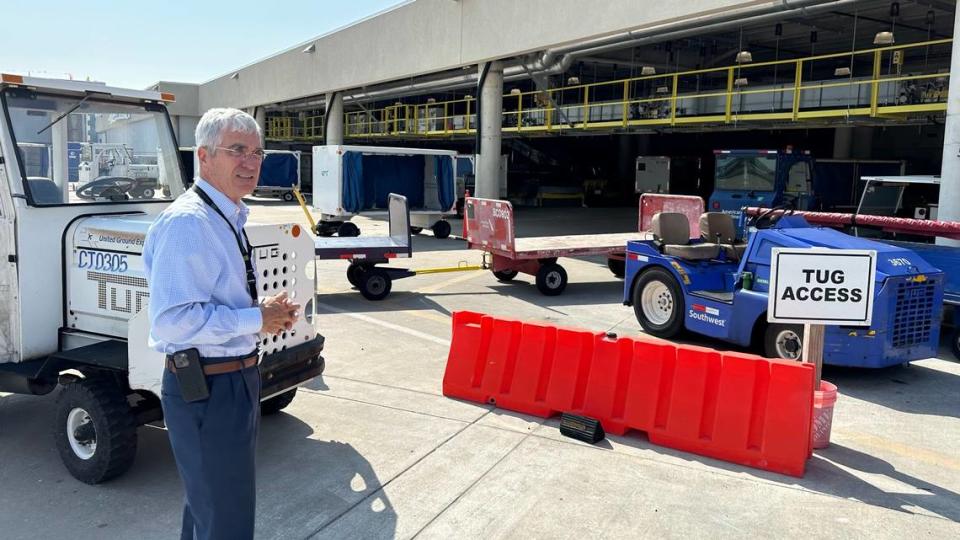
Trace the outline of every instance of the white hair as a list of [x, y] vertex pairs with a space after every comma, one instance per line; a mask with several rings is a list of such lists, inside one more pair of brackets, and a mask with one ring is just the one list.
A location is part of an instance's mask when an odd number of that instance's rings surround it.
[[241, 110], [233, 108], [214, 108], [207, 111], [200, 119], [195, 131], [195, 141], [197, 148], [204, 147], [212, 153], [216, 153], [216, 146], [220, 145], [223, 133], [229, 131], [247, 134], [256, 134], [262, 143], [262, 133], [260, 127], [252, 116]]

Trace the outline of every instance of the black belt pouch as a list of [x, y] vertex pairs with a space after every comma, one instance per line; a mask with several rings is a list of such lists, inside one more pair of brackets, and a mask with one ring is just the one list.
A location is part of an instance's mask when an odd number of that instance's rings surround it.
[[186, 402], [193, 402], [208, 399], [209, 391], [197, 348], [191, 348], [173, 353], [173, 363], [176, 369], [176, 374], [182, 397]]

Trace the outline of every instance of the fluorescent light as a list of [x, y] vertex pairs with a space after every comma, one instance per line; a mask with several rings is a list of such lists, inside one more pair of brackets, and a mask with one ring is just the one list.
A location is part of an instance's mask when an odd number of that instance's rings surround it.
[[641, 69], [641, 76], [646, 76], [655, 75], [656, 71], [655, 67], [651, 66], [643, 66]]
[[741, 77], [734, 80], [734, 86], [744, 86], [748, 85], [748, 79], [745, 77]]
[[840, 77], [845, 76], [849, 76], [851, 75], [851, 71], [849, 67], [837, 67], [834, 72], [834, 76]]
[[895, 43], [894, 33], [890, 31], [880, 31], [874, 36], [873, 44], [878, 45], [891, 45]]
[[736, 56], [736, 63], [748, 63], [753, 61], [752, 55], [753, 54], [749, 51], [744, 50], [739, 52]]

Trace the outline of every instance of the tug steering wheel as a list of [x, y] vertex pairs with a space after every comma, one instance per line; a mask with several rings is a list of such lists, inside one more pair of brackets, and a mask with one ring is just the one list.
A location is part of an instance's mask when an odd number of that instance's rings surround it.
[[[752, 216], [746, 226], [751, 226], [757, 229], [767, 229], [772, 227], [785, 215], [792, 215], [796, 209], [792, 203], [786, 203], [778, 205]], [[777, 216], [775, 212], [780, 212]]]

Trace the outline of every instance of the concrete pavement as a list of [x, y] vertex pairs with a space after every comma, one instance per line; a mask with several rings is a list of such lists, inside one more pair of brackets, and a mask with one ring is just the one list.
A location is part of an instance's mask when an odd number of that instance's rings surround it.
[[[303, 387], [289, 409], [262, 422], [258, 459], [258, 538], [444, 538], [805, 537], [813, 535], [862, 538], [960, 537], [960, 368], [944, 347], [940, 357], [880, 371], [826, 369], [825, 378], [840, 386], [830, 448], [816, 452], [801, 480], [651, 445], [642, 433], [612, 436], [594, 447], [559, 436], [556, 422], [443, 398], [441, 384], [450, 335], [450, 313], [463, 309], [631, 335], [640, 331], [631, 309], [620, 305], [622, 282], [611, 275], [602, 260], [562, 260], [571, 282], [561, 297], [541, 297], [528, 276], [504, 285], [487, 272], [430, 275], [395, 281], [392, 295], [380, 303], [367, 302], [346, 283], [344, 261], [322, 261], [312, 268], [318, 279], [316, 326], [327, 339], [325, 376]], [[127, 475], [99, 487], [77, 483], [61, 465], [52, 441], [53, 397], [0, 396], [0, 536], [7, 538], [173, 538], [178, 529], [182, 493], [164, 429], [141, 427], [138, 459]], [[545, 234], [561, 220], [569, 233], [585, 232], [576, 223], [589, 218], [592, 232], [627, 230], [637, 222], [631, 210], [553, 210], [521, 210], [521, 235]], [[479, 263], [480, 253], [465, 251], [458, 240], [437, 240], [425, 233], [416, 238], [413, 268]], [[289, 205], [255, 204], [255, 221], [304, 221], [300, 209]], [[360, 218], [363, 234], [376, 234], [385, 224]]]

